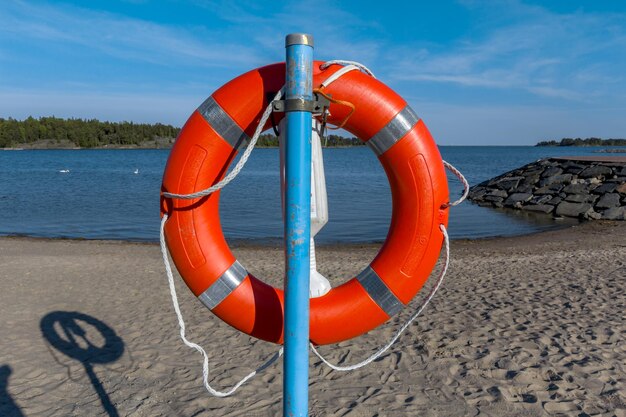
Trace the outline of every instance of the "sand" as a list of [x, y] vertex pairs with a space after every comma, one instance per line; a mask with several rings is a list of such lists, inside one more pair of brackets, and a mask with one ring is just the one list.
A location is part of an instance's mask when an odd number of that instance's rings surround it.
[[[388, 353], [364, 369], [346, 373], [332, 371], [311, 356], [310, 381], [310, 411], [312, 416], [494, 416], [587, 415], [626, 416], [626, 223], [590, 223], [572, 228], [522, 237], [453, 242], [451, 268], [443, 287], [423, 314]], [[0, 332], [0, 416], [273, 416], [282, 414], [282, 365], [279, 361], [225, 400], [208, 396], [201, 382], [200, 355], [181, 344], [157, 245], [114, 242], [0, 238]], [[260, 364], [277, 346], [248, 338], [224, 324], [196, 301], [180, 279], [176, 282], [190, 338], [209, 349], [212, 382], [218, 388], [229, 386]], [[325, 247], [319, 250], [320, 270], [336, 282], [365, 268], [378, 249], [378, 245]], [[359, 361], [382, 345], [413, 309], [409, 308], [381, 328], [357, 339], [320, 349], [331, 359], [346, 364]], [[258, 276], [280, 276], [282, 253], [275, 247], [240, 246], [233, 249], [242, 263]]]

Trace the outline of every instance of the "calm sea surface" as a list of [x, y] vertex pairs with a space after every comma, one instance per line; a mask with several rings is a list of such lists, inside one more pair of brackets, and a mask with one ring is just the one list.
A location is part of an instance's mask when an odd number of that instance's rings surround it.
[[[25, 150], [21, 151], [0, 151], [0, 235], [23, 235], [39, 237], [131, 240], [136, 241], [157, 241], [159, 225], [159, 192], [163, 170], [169, 153], [165, 150]], [[329, 202], [330, 221], [315, 240], [320, 243], [384, 241], [389, 226], [391, 207], [390, 191], [384, 171], [371, 151], [366, 147], [323, 150]], [[263, 241], [281, 240], [282, 230], [277, 149], [256, 149], [243, 171], [221, 194], [222, 227], [229, 240], [247, 239]], [[597, 148], [473, 147], [441, 147], [442, 157], [464, 173], [472, 185], [543, 157], [566, 155], [593, 155]], [[449, 230], [452, 238], [473, 238], [524, 234], [561, 226], [558, 221], [526, 214], [498, 211], [465, 203], [451, 209]], [[450, 179], [451, 198], [457, 198], [462, 188], [455, 179]]]

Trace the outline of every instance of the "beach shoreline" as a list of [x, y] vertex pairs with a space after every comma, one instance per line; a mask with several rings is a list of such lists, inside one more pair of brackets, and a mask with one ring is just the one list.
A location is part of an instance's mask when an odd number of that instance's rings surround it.
[[[9, 239], [43, 241], [66, 241], [89, 242], [100, 242], [104, 243], [109, 242], [159, 246], [158, 240], [152, 239], [98, 238], [91, 238], [64, 236], [42, 236], [31, 234], [9, 233], [7, 234], [0, 234], [0, 239]], [[540, 235], [547, 232], [558, 231], [572, 227], [578, 227], [589, 221], [581, 221], [577, 223], [572, 222], [560, 224], [556, 223], [552, 226], [519, 234], [470, 237], [463, 237], [459, 238], [451, 237], [451, 242], [460, 243], [482, 241], [488, 241], [494, 239], [514, 239], [536, 235]], [[257, 238], [247, 239], [235, 238], [233, 239], [226, 237], [227, 244], [232, 247], [244, 247], [277, 248], [281, 247], [282, 243], [282, 239], [278, 238]], [[373, 240], [375, 241], [353, 242], [316, 242], [316, 248], [324, 248], [373, 246], [380, 247], [384, 242], [384, 240]]]
[[[450, 270], [442, 287], [424, 313], [384, 356], [361, 370], [345, 373], [332, 371], [312, 356], [310, 371], [310, 415], [354, 416], [579, 415], [626, 415], [626, 349], [624, 345], [626, 296], [626, 223], [600, 221], [523, 236], [452, 241]], [[274, 416], [282, 413], [282, 364], [274, 364], [227, 399], [210, 398], [202, 386], [201, 357], [181, 343], [158, 245], [153, 243], [12, 237], [1, 237], [0, 242], [0, 300], [4, 340], [0, 348], [0, 415], [137, 416], [174, 415]], [[251, 339], [227, 326], [206, 310], [176, 275], [176, 285], [190, 340], [203, 344], [210, 354], [210, 380], [218, 389], [229, 387], [277, 351], [277, 346]], [[384, 344], [413, 311], [430, 288], [430, 282], [400, 314], [381, 327], [361, 337], [320, 349], [331, 361], [349, 365], [363, 359]], [[381, 244], [326, 245], [318, 248], [318, 268], [336, 285], [360, 272], [375, 256]], [[282, 284], [282, 248], [253, 245], [233, 245], [233, 252], [246, 268], [274, 285]]]

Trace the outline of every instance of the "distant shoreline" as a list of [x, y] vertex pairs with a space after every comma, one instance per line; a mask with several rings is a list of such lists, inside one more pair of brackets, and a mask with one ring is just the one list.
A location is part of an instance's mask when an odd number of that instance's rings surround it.
[[[14, 147], [6, 147], [0, 148], [0, 151], [51, 150], [169, 150], [173, 148], [173, 143], [169, 145], [158, 146], [130, 145], [108, 145], [96, 147], [59, 146], [32, 146], [32, 144], [19, 144]], [[324, 149], [340, 149], [359, 148], [362, 146], [356, 145], [332, 145], [330, 146], [323, 146]], [[278, 146], [270, 146], [257, 144], [254, 148], [261, 149], [278, 149]]]
[[[104, 122], [94, 119], [89, 120], [79, 119], [64, 119], [53, 117], [42, 117], [38, 119], [31, 117], [21, 121], [10, 118], [4, 119], [0, 117], [0, 149], [170, 149], [181, 132], [181, 128], [159, 123], [154, 124], [126, 122]], [[326, 134], [323, 140], [328, 147], [341, 147], [362, 146], [365, 144], [354, 136], [349, 138], [333, 134]], [[265, 133], [258, 136], [257, 147], [277, 147], [279, 143], [277, 135]]]
[[110, 145], [98, 147], [88, 147], [66, 146], [68, 147], [60, 146], [43, 147], [33, 146], [28, 146], [28, 144], [24, 144], [24, 146], [8, 147], [0, 148], [0, 150], [5, 151], [19, 151], [42, 150], [167, 150], [171, 149], [171, 146], [140, 146]]
[[41, 139], [31, 142], [14, 142], [9, 146], [1, 147], [2, 150], [72, 150], [95, 149], [171, 149], [175, 141], [174, 137], [158, 137], [150, 140], [145, 140], [138, 143], [105, 143], [95, 146], [81, 146], [74, 142], [67, 139], [56, 140], [54, 139]]
[[[31, 241], [68, 241], [120, 244], [159, 245], [158, 239], [107, 238], [96, 238], [61, 235], [44, 236], [44, 235], [24, 233], [0, 233], [0, 240], [13, 239]], [[465, 242], [478, 242], [498, 240], [508, 240], [520, 238], [530, 238], [533, 236], [581, 226], [590, 222], [563, 222], [555, 223], [553, 227], [527, 232], [523, 232], [518, 234], [455, 238], [451, 236], [451, 241], [456, 243]], [[263, 248], [280, 247], [282, 244], [282, 238], [277, 237], [257, 238], [232, 238], [226, 237], [227, 243], [232, 247]], [[334, 241], [326, 242], [316, 242], [315, 246], [322, 248], [330, 248], [343, 246], [356, 248], [375, 247], [380, 247], [386, 240], [374, 240], [347, 242]], [[600, 221], [595, 223], [608, 224], [612, 223], [609, 221]]]
[[588, 138], [584, 139], [578, 138], [563, 138], [558, 141], [554, 140], [544, 141], [539, 142], [534, 146], [541, 147], [594, 147], [601, 146], [622, 147], [626, 147], [626, 139], [616, 138], [605, 139], [597, 138]]

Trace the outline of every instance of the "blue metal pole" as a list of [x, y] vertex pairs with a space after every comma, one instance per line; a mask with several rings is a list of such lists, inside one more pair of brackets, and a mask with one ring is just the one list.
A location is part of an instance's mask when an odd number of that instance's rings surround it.
[[284, 416], [308, 416], [309, 319], [310, 231], [311, 155], [311, 132], [312, 126], [311, 111], [306, 104], [312, 100], [312, 88], [313, 40], [312, 36], [303, 34], [291, 34], [286, 37], [286, 75], [285, 98], [286, 125], [285, 158], [285, 260], [286, 271], [285, 290], [283, 408]]

